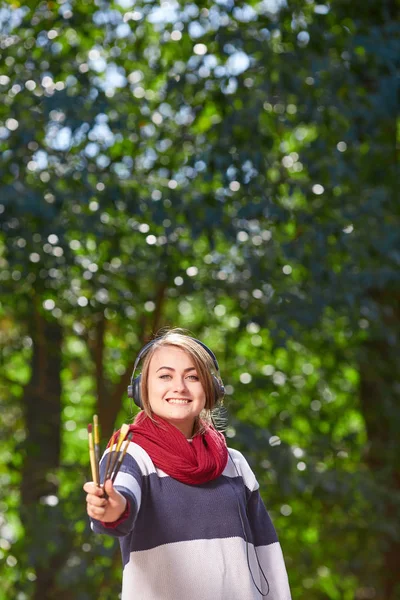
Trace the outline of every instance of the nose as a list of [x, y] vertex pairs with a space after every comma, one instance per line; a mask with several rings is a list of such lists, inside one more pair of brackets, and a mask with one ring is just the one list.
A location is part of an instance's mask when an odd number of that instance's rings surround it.
[[183, 392], [186, 390], [186, 386], [184, 378], [179, 377], [178, 376], [174, 382], [174, 392], [182, 393]]

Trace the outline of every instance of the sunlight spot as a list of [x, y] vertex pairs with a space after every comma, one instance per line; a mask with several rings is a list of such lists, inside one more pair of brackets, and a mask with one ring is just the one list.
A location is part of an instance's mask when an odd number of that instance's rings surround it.
[[58, 505], [59, 501], [58, 497], [55, 495], [46, 495], [48, 496], [43, 496], [40, 498], [40, 502], [41, 504], [53, 507]]
[[318, 184], [314, 184], [312, 187], [313, 194], [320, 195], [324, 193], [324, 188], [322, 185]]
[[54, 300], [50, 299], [48, 299], [43, 302], [43, 307], [47, 310], [52, 310], [55, 308], [55, 304]]
[[239, 378], [241, 382], [241, 383], [246, 384], [250, 383], [252, 381], [252, 377], [250, 373], [244, 372], [243, 374], [242, 372]]
[[86, 307], [88, 304], [88, 299], [84, 296], [80, 296], [77, 301], [78, 305], [81, 307]]
[[281, 439], [278, 437], [280, 436], [272, 436], [269, 438], [269, 442], [270, 446], [277, 446], [281, 444]]
[[243, 231], [239, 231], [237, 235], [237, 240], [240, 242], [244, 242], [248, 240], [249, 236], [247, 232]]
[[285, 504], [281, 506], [280, 510], [281, 514], [285, 516], [289, 516], [292, 512], [292, 509], [290, 505]]
[[207, 52], [207, 47], [205, 44], [199, 43], [197, 45], [196, 43], [193, 49], [195, 54], [201, 56], [206, 54]]

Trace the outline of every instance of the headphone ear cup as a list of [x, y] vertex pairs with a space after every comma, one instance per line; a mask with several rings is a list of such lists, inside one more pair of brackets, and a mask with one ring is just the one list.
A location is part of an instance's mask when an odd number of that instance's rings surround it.
[[139, 408], [143, 409], [142, 401], [141, 396], [141, 375], [140, 375], [135, 378], [134, 379], [132, 383], [132, 397], [135, 403]]
[[219, 402], [220, 401], [224, 398], [225, 392], [225, 388], [222, 382], [214, 375], [213, 376], [214, 387], [215, 393], [215, 400], [214, 398], [215, 403]]

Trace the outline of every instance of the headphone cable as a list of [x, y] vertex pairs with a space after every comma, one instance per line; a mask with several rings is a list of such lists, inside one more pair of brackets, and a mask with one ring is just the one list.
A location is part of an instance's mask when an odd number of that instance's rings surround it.
[[[244, 523], [239, 499], [235, 489], [229, 477], [226, 478], [234, 493], [238, 507], [238, 510], [246, 545], [246, 555], [248, 567], [253, 583], [257, 590], [261, 596], [265, 597], [269, 594], [270, 590], [270, 586], [267, 578], [264, 572], [260, 563], [255, 545], [253, 544], [256, 560], [261, 574], [268, 587], [267, 593], [263, 593], [256, 583], [251, 567], [250, 563], [249, 550], [249, 543], [246, 532]], [[228, 451], [229, 456], [234, 466], [236, 472], [238, 476], [242, 481], [244, 486], [246, 514], [247, 513], [248, 516], [247, 509], [246, 491], [243, 477], [239, 473], [235, 463], [232, 457]]]

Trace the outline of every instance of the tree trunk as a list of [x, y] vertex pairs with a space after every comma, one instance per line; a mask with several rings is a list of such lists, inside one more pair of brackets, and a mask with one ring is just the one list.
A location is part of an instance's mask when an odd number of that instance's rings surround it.
[[31, 364], [31, 378], [24, 391], [23, 402], [27, 435], [24, 445], [24, 458], [22, 470], [21, 495], [21, 518], [25, 531], [29, 560], [36, 573], [36, 586], [34, 600], [49, 600], [54, 598], [54, 581], [60, 566], [67, 558], [65, 542], [61, 537], [62, 521], [58, 504], [58, 489], [57, 470], [60, 465], [61, 415], [62, 329], [56, 320], [48, 321], [34, 308], [31, 335], [33, 342], [33, 352]]
[[366, 460], [377, 485], [377, 493], [384, 509], [382, 517], [385, 521], [381, 530], [385, 530], [377, 541], [377, 551], [382, 553], [381, 591], [377, 590], [377, 599], [388, 600], [397, 600], [400, 596], [400, 575], [398, 567], [400, 563], [400, 540], [396, 532], [399, 528], [400, 518], [400, 465], [399, 461], [400, 451], [399, 431], [400, 427], [399, 405], [400, 387], [399, 375], [400, 369], [400, 304], [393, 306], [393, 294], [388, 294], [386, 299], [392, 301], [385, 304], [381, 293], [380, 296], [381, 307], [386, 321], [386, 339], [376, 337], [368, 341], [362, 349], [360, 365], [360, 396], [369, 442]]

